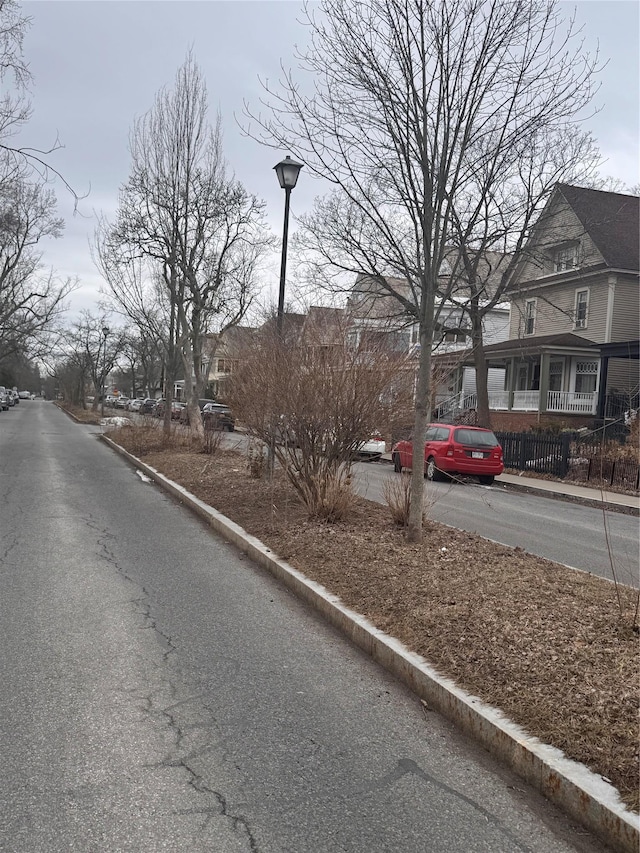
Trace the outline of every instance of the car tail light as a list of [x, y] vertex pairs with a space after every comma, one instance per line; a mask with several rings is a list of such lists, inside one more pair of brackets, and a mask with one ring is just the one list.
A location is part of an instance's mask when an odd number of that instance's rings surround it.
[[454, 454], [454, 445], [450, 444], [446, 446], [445, 455], [448, 457], [452, 457]]

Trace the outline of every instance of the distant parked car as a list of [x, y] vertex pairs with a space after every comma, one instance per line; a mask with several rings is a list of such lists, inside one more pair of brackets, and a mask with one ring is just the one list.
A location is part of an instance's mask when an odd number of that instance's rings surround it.
[[9, 401], [9, 396], [7, 390], [4, 386], [0, 386], [0, 410], [8, 410], [10, 406]]
[[367, 461], [375, 461], [380, 459], [382, 454], [386, 452], [386, 444], [379, 433], [375, 433], [370, 437], [368, 441], [362, 443], [358, 448], [356, 452], [358, 457]]
[[[186, 405], [185, 405], [180, 414], [179, 419], [182, 424], [189, 425], [189, 418], [188, 409]], [[216, 402], [210, 399], [202, 398], [198, 400], [198, 404], [201, 412], [204, 410], [205, 405]]]
[[157, 401], [153, 398], [145, 398], [142, 402], [139, 411], [143, 414], [150, 414], [154, 411]]
[[219, 403], [211, 402], [207, 402], [202, 409], [202, 415], [204, 428], [208, 430], [222, 430], [230, 432], [234, 431], [235, 427], [235, 420], [229, 407]]
[[165, 402], [167, 402], [163, 399], [160, 399], [155, 402], [155, 405], [151, 413], [154, 417], [161, 418], [164, 416]]
[[142, 406], [144, 402], [144, 398], [137, 398], [129, 401], [128, 410], [132, 412], [137, 412], [141, 411]]
[[[430, 480], [443, 480], [454, 474], [476, 476], [483, 485], [490, 485], [503, 470], [503, 453], [497, 438], [491, 430], [475, 427], [435, 423], [428, 426], [425, 436], [424, 456], [423, 460], [425, 476]], [[403, 440], [397, 443], [392, 450], [392, 459], [396, 473], [412, 466], [412, 442]]]
[[114, 406], [118, 409], [126, 409], [129, 402], [129, 398], [123, 396], [119, 396], [115, 401]]
[[23, 390], [25, 391], [20, 391], [19, 390], [18, 395], [21, 400], [27, 400], [31, 399], [31, 394], [29, 391]]

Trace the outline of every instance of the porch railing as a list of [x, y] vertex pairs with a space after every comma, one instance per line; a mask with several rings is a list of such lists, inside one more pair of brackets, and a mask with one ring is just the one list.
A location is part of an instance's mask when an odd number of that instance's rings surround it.
[[[581, 414], [595, 415], [597, 403], [597, 394], [593, 392], [571, 392], [549, 391], [547, 398], [547, 411], [552, 413]], [[471, 394], [467, 395], [457, 394], [449, 398], [436, 400], [436, 415], [441, 420], [466, 411], [477, 408], [477, 394]], [[514, 391], [511, 409], [515, 411], [538, 411], [539, 405], [539, 390]], [[505, 411], [509, 409], [510, 391], [490, 391], [489, 396], [489, 408], [494, 411]]]
[[535, 390], [528, 390], [524, 391], [513, 391], [513, 399], [512, 410], [521, 411], [537, 411], [539, 406], [539, 391]]
[[547, 411], [552, 412], [587, 414], [596, 414], [597, 395], [593, 392], [573, 392], [551, 391], [548, 394]]

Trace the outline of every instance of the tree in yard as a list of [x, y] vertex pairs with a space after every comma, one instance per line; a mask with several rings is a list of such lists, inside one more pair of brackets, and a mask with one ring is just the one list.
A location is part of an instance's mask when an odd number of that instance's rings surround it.
[[[363, 273], [376, 281], [382, 294], [391, 294], [419, 327], [420, 357], [416, 390], [414, 441], [419, 445], [430, 417], [431, 352], [439, 303], [450, 294], [439, 289], [442, 263], [465, 215], [465, 205], [484, 174], [482, 199], [488, 197], [521, 160], [533, 138], [568, 127], [592, 96], [593, 60], [576, 45], [573, 24], [562, 20], [557, 3], [538, 0], [328, 0], [306, 8], [312, 42], [301, 59], [303, 68], [314, 77], [310, 96], [290, 71], [278, 87], [266, 87], [267, 115], [249, 114], [248, 132], [276, 147], [287, 147], [311, 173], [330, 181], [335, 189], [302, 222], [302, 245], [331, 270], [356, 275]], [[416, 465], [412, 478], [412, 507], [407, 535], [412, 542], [422, 539], [422, 469]], [[388, 282], [391, 276], [406, 281], [407, 291], [396, 291]]]
[[[161, 90], [152, 109], [135, 124], [130, 141], [132, 164], [129, 179], [122, 189], [116, 222], [103, 236], [102, 258], [109, 253], [121, 264], [143, 261], [149, 275], [161, 281], [169, 299], [169, 340], [180, 357], [185, 376], [190, 423], [202, 435], [202, 423], [198, 402], [208, 379], [203, 372], [203, 348], [207, 334], [240, 322], [252, 301], [257, 263], [271, 241], [264, 227], [263, 204], [228, 173], [223, 156], [220, 116], [212, 127], [207, 120], [207, 92], [202, 75], [191, 54], [177, 73], [174, 90]], [[168, 375], [167, 387], [173, 387], [173, 377]]]

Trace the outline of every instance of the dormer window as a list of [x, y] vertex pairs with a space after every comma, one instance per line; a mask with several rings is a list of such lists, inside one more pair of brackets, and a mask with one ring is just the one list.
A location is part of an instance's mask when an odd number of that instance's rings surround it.
[[561, 272], [577, 268], [578, 264], [578, 243], [571, 243], [560, 246], [555, 249], [553, 257], [554, 267], [554, 272]]

